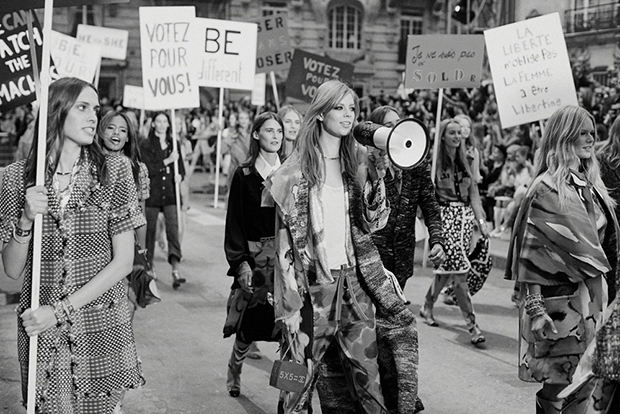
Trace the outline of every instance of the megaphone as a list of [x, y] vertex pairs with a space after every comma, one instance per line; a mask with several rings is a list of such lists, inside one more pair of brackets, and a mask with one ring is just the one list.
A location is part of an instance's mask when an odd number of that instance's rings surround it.
[[386, 150], [391, 162], [397, 167], [401, 169], [412, 169], [421, 163], [427, 157], [430, 147], [430, 142], [428, 130], [422, 122], [414, 118], [406, 118], [401, 120], [392, 128], [387, 127], [367, 121], [359, 124], [354, 128], [353, 133], [354, 138], [361, 144], [374, 147], [382, 150]]

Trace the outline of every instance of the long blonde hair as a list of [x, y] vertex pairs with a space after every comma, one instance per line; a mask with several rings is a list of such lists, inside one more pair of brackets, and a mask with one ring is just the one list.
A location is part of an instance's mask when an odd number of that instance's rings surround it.
[[[322, 126], [318, 118], [326, 114], [338, 105], [343, 98], [349, 94], [353, 96], [355, 107], [355, 119], [359, 114], [359, 99], [354, 91], [345, 84], [338, 80], [331, 80], [324, 83], [317, 88], [316, 94], [304, 117], [297, 139], [297, 148], [300, 154], [302, 175], [308, 180], [311, 187], [322, 183], [324, 176], [324, 155], [319, 142]], [[351, 180], [355, 179], [359, 161], [356, 149], [356, 142], [353, 137], [352, 130], [349, 134], [342, 137], [339, 152], [345, 175]]]
[[[461, 128], [460, 124], [454, 118], [449, 118], [441, 121], [439, 131], [439, 139], [441, 140], [437, 157], [437, 174], [441, 174], [445, 168], [452, 166], [453, 162], [449, 156], [445, 148], [445, 143], [443, 139], [445, 133], [448, 125], [453, 123], [458, 125]], [[465, 144], [461, 139], [461, 143], [456, 151], [456, 155], [454, 160], [454, 164], [458, 165], [463, 171], [464, 169], [471, 178], [472, 172], [467, 160]]]
[[[587, 120], [591, 120], [593, 128], [595, 124], [595, 118], [583, 108], [575, 106], [566, 106], [554, 112], [548, 121], [542, 138], [539, 157], [537, 158], [536, 171], [536, 177], [546, 172], [550, 175], [553, 184], [559, 195], [560, 208], [565, 209], [568, 203], [569, 195], [569, 181], [571, 170], [570, 166], [578, 161], [587, 181], [599, 192], [608, 205], [615, 206], [615, 202], [610, 196], [600, 176], [599, 164], [594, 153], [589, 159], [579, 159], [575, 152], [574, 145], [579, 138], [581, 129]], [[596, 130], [594, 132], [596, 140]]]

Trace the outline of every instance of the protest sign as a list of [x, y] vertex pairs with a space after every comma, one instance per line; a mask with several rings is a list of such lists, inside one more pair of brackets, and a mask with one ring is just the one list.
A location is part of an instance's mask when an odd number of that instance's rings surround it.
[[409, 35], [407, 41], [407, 50], [405, 80], [405, 88], [428, 89], [451, 88], [470, 88], [479, 86], [484, 52], [484, 40], [482, 35]]
[[265, 18], [258, 22], [258, 32], [256, 62], [256, 72], [259, 73], [274, 71], [289, 69], [292, 59], [293, 52], [290, 46], [290, 39], [288, 29], [287, 14], [279, 13]]
[[52, 31], [51, 42], [51, 55], [54, 61], [59, 77], [75, 77], [91, 83], [94, 81], [96, 73], [99, 68], [101, 60], [100, 48], [96, 46], [84, 44], [72, 37], [58, 32]]
[[128, 37], [129, 31], [96, 26], [92, 26], [79, 24], [77, 30], [76, 38], [79, 42], [99, 46], [101, 49], [101, 57], [120, 60], [126, 60]]
[[559, 13], [550, 14], [487, 30], [484, 33], [501, 123], [504, 128], [545, 119], [558, 109], [567, 105], [578, 105], [577, 97]]
[[265, 100], [266, 90], [265, 92], [266, 84], [266, 73], [257, 73], [255, 76], [255, 83], [254, 88], [251, 95], [251, 104], [257, 106], [265, 106]]
[[[0, 12], [35, 9], [44, 8], [45, 4], [45, 0], [3, 0], [0, 3]], [[128, 3], [130, 0], [54, 0], [54, 7], [63, 7], [78, 6], [102, 4], [124, 3]]]
[[123, 106], [127, 108], [144, 109], [144, 91], [143, 87], [130, 85], [124, 85], [123, 102]]
[[199, 107], [199, 91], [195, 58], [199, 53], [199, 43], [195, 34], [193, 26], [195, 20], [195, 8], [191, 6], [187, 7], [139, 7], [143, 84], [145, 95], [145, 110], [158, 110]]
[[[3, 111], [32, 102], [36, 99], [34, 78], [30, 52], [30, 43], [28, 38], [27, 19], [26, 11], [6, 13], [0, 16], [0, 110]], [[33, 29], [35, 45], [39, 61], [40, 61], [42, 40], [41, 26], [35, 16], [33, 16]]]
[[213, 19], [197, 18], [196, 22], [197, 28], [197, 36], [202, 47], [200, 53], [201, 59], [198, 72], [198, 82], [200, 86], [233, 89], [252, 90], [254, 86], [254, 80], [256, 59], [257, 25], [252, 23]]
[[345, 82], [349, 82], [353, 79], [354, 66], [350, 64], [334, 60], [323, 56], [317, 55], [299, 49], [295, 49], [286, 84], [286, 95], [307, 102], [311, 102], [315, 95], [317, 87], [326, 81], [333, 79], [339, 79]]

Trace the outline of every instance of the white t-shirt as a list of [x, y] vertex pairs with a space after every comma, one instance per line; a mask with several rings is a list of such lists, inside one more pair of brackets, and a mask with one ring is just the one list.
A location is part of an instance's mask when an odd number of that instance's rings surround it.
[[345, 221], [346, 219], [344, 186], [336, 187], [331, 187], [325, 184], [321, 188], [321, 199], [323, 208], [324, 226], [325, 245], [327, 254], [328, 264], [330, 269], [340, 269], [341, 265], [348, 265], [346, 249], [346, 228]]

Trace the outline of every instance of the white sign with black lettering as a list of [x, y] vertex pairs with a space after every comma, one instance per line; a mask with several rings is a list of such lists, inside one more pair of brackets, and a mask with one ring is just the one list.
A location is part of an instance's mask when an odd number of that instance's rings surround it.
[[128, 37], [129, 31], [104, 27], [79, 24], [77, 29], [77, 33], [76, 37], [80, 42], [101, 47], [101, 57], [120, 60], [126, 60]]

